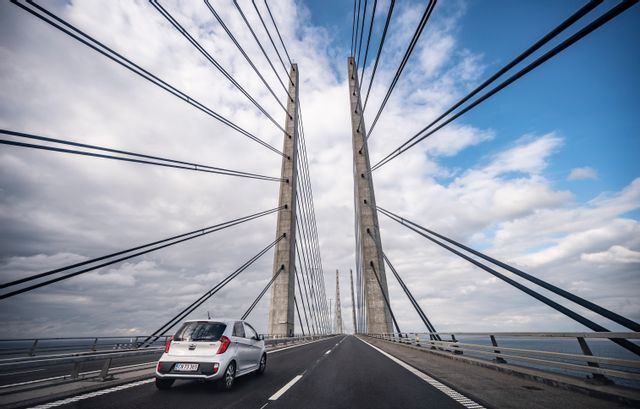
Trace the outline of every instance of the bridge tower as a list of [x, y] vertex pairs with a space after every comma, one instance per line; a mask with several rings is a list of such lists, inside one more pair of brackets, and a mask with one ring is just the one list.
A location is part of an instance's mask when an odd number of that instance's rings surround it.
[[287, 206], [278, 212], [276, 237], [285, 236], [276, 246], [274, 253], [273, 276], [278, 275], [272, 285], [269, 318], [269, 333], [278, 336], [293, 336], [294, 330], [295, 245], [296, 235], [296, 212], [298, 136], [298, 84], [299, 78], [297, 64], [292, 64], [290, 71], [289, 91], [283, 149], [284, 156], [282, 162], [281, 176], [283, 180], [280, 185], [279, 206]]
[[339, 280], [339, 270], [336, 270], [336, 304], [335, 308], [336, 314], [336, 321], [335, 332], [339, 334], [343, 333], [343, 327], [341, 311], [340, 293]]
[[362, 105], [356, 65], [354, 58], [349, 56], [348, 65], [353, 150], [355, 205], [356, 214], [357, 256], [362, 275], [362, 284], [364, 288], [364, 295], [363, 302], [365, 318], [363, 332], [374, 333], [389, 333], [393, 332], [391, 317], [389, 310], [385, 302], [385, 294], [388, 300], [388, 291], [386, 277], [382, 255], [382, 250], [373, 183], [367, 146], [365, 125], [362, 119]]

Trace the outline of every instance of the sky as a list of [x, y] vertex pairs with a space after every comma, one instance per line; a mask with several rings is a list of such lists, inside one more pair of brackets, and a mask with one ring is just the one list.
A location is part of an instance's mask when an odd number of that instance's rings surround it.
[[[635, 320], [640, 320], [640, 182], [638, 113], [640, 109], [640, 56], [634, 39], [640, 38], [640, 9], [637, 5], [373, 174], [378, 205], [471, 246], [571, 292]], [[278, 183], [274, 183], [1, 146], [0, 155], [0, 278], [4, 282], [278, 206]], [[0, 124], [2, 128], [274, 176], [278, 176], [281, 158], [8, 2], [0, 2]], [[1, 301], [0, 324], [3, 338], [23, 337], [144, 334], [153, 331], [274, 239], [276, 215], [270, 216]], [[289, 52], [300, 69], [300, 94], [328, 298], [334, 298], [336, 268], [340, 271], [342, 314], [346, 331], [352, 330], [348, 271], [355, 268], [351, 136], [347, 74], [354, 4], [344, 1], [269, 1]], [[439, 1], [370, 139], [368, 148], [374, 164], [584, 4], [579, 1], [508, 2]], [[581, 331], [582, 326], [380, 215], [382, 247], [438, 331]], [[274, 146], [282, 146], [282, 132], [268, 121], [146, 1], [47, 1], [42, 5]], [[283, 112], [204, 5], [196, 0], [160, 2], [276, 119], [284, 121]], [[427, 2], [399, 1], [396, 6], [364, 119], [371, 123]], [[241, 315], [270, 278], [274, 254], [268, 253], [190, 317]], [[231, 1], [214, 0], [213, 5], [271, 85], [277, 81]], [[397, 282], [388, 274], [391, 305], [403, 331], [426, 331]], [[380, 0], [363, 84], [368, 84], [375, 52], [389, 4]], [[276, 58], [249, 0], [238, 1], [272, 58]], [[260, 332], [266, 332], [269, 293], [248, 318]], [[576, 306], [576, 310], [612, 330], [621, 328]], [[585, 19], [589, 22], [616, 3], [607, 0]]]

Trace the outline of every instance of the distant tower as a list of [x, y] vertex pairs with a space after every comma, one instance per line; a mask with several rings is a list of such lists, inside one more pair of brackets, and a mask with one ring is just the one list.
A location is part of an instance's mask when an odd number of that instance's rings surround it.
[[336, 304], [335, 308], [336, 314], [335, 313], [336, 321], [336, 333], [340, 333], [339, 334], [343, 333], [343, 327], [341, 313], [340, 293], [339, 280], [339, 270], [336, 270]]

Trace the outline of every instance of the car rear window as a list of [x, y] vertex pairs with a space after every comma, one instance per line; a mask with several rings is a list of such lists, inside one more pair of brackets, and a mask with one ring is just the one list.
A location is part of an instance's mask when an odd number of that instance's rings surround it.
[[186, 322], [176, 333], [173, 339], [176, 341], [218, 341], [224, 332], [227, 324], [215, 322]]

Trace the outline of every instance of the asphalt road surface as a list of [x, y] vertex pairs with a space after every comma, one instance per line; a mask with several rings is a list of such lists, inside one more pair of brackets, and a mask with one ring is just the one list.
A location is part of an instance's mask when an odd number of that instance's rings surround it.
[[158, 391], [151, 379], [115, 388], [111, 391], [76, 396], [66, 400], [51, 402], [40, 407], [81, 408], [155, 408], [243, 408], [267, 409], [288, 408], [456, 408], [480, 408], [482, 407], [418, 371], [414, 370], [353, 336], [339, 336], [312, 343], [269, 353], [266, 373], [260, 376], [252, 374], [238, 378], [230, 392], [219, 391], [214, 384], [195, 381], [177, 381], [170, 390]]

